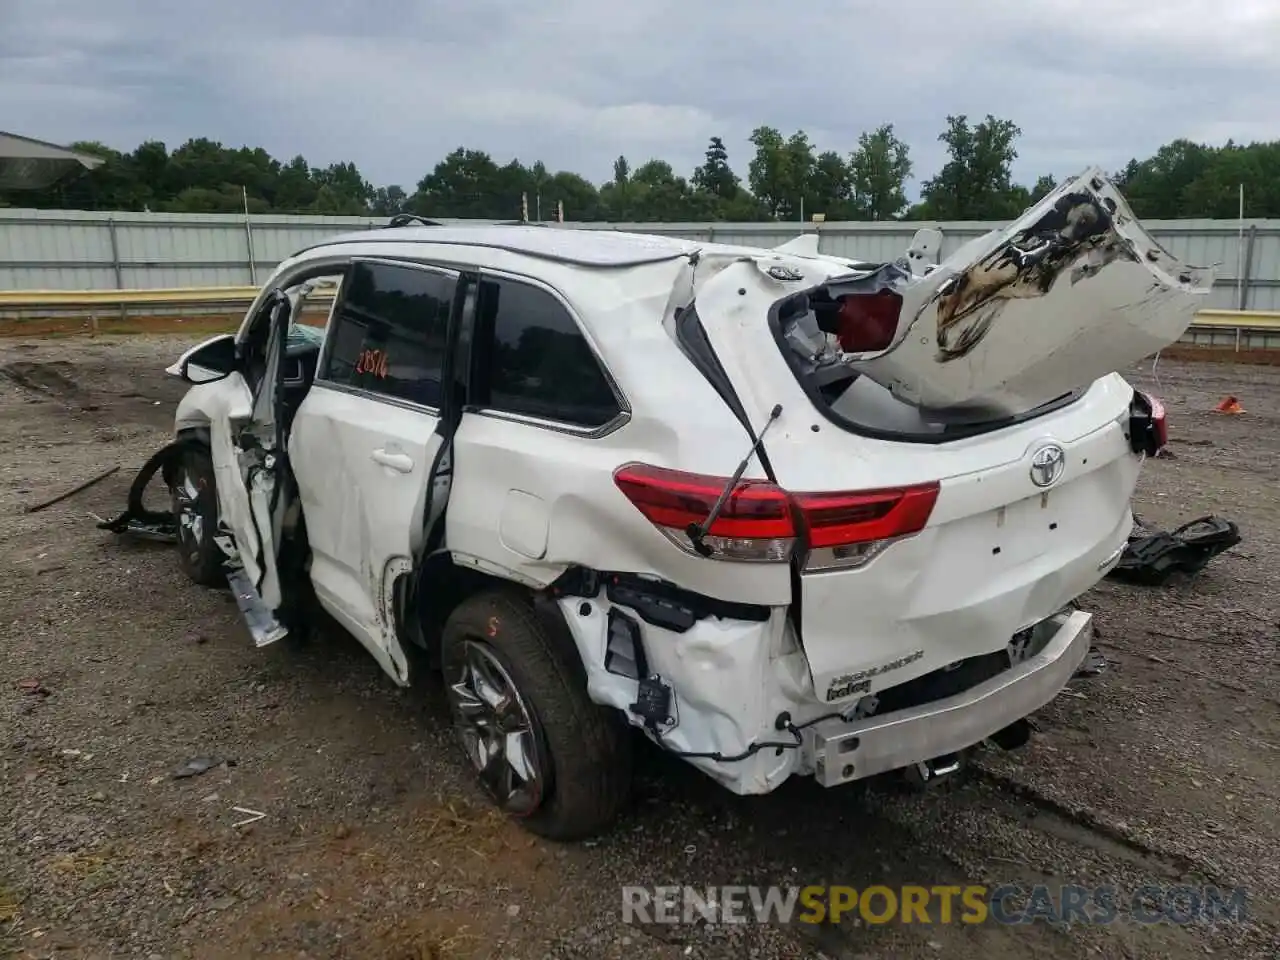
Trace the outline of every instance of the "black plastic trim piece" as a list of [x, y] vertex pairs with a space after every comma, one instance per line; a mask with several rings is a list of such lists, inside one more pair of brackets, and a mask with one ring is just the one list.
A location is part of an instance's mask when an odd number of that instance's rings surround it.
[[632, 609], [648, 624], [679, 633], [685, 633], [698, 622], [709, 617], [756, 622], [767, 621], [771, 613], [770, 607], [754, 604], [719, 600], [684, 589], [666, 581], [653, 580], [630, 573], [601, 572], [582, 567], [571, 567], [549, 587], [553, 595], [581, 597], [591, 599], [597, 597], [602, 585], [610, 602]]
[[441, 226], [442, 224], [415, 214], [407, 213], [402, 213], [394, 216], [390, 219], [387, 225], [388, 228], [397, 228], [414, 225], [425, 226]]
[[[675, 322], [677, 344], [690, 361], [722, 398], [731, 411], [742, 424], [753, 443], [759, 438], [748, 414], [712, 344], [697, 312], [696, 304], [691, 304], [676, 317]], [[756, 454], [769, 480], [776, 483], [777, 478], [764, 446], [760, 445]]]
[[607, 618], [606, 649], [604, 663], [606, 671], [621, 676], [626, 675], [612, 668], [611, 646], [616, 624], [625, 624], [627, 636], [632, 648], [632, 661], [635, 666], [637, 676], [631, 679], [642, 680], [649, 677], [649, 667], [639, 624], [629, 615], [615, 608], [610, 610]]

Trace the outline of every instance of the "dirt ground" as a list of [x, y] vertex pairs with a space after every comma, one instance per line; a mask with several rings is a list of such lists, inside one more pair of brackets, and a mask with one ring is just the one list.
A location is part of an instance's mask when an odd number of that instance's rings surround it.
[[[1194, 580], [1156, 589], [1105, 583], [1082, 601], [1098, 614], [1106, 671], [1078, 681], [1038, 717], [1039, 734], [1018, 753], [987, 752], [964, 783], [918, 796], [885, 786], [827, 791], [795, 782], [766, 798], [736, 799], [676, 760], [643, 752], [632, 809], [611, 836], [573, 847], [541, 842], [489, 812], [450, 740], [438, 691], [399, 692], [351, 638], [336, 634], [307, 649], [254, 649], [227, 593], [190, 586], [168, 547], [125, 542], [95, 529], [91, 515], [117, 512], [134, 469], [165, 440], [182, 386], [161, 374], [191, 335], [0, 340], [0, 622], [3, 626], [0, 752], [0, 806], [12, 811], [0, 838], [0, 952], [23, 958], [324, 957], [399, 960], [442, 958], [908, 957], [1006, 958], [1275, 957], [1280, 939], [1280, 757], [1280, 689], [1276, 655], [1280, 577], [1280, 369], [1166, 361], [1130, 374], [1168, 401], [1175, 457], [1146, 464], [1136, 507], [1144, 519], [1167, 527], [1210, 511], [1239, 521], [1246, 540]], [[996, 925], [623, 925], [621, 885], [684, 884], [1108, 884], [1129, 892], [1148, 884], [1248, 887], [1250, 920], [1212, 924]], [[118, 474], [39, 513], [25, 508], [118, 464]], [[205, 774], [174, 780], [174, 768], [198, 756], [222, 762]], [[1247, 412], [1234, 418], [1211, 412], [1225, 394], [1237, 395]]]

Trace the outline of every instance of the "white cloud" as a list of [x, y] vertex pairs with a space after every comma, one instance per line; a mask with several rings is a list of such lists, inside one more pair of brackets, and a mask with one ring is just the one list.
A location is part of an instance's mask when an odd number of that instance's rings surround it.
[[781, 4], [770, 0], [572, 0], [521, 6], [502, 0], [314, 0], [304, 5], [225, 0], [214, 6], [141, 0], [2, 0], [5, 26], [0, 38], [0, 115], [13, 131], [53, 140], [99, 139], [125, 149], [151, 137], [176, 145], [194, 135], [262, 146], [284, 159], [300, 152], [315, 164], [352, 159], [372, 181], [412, 185], [448, 151], [462, 145], [605, 179], [620, 152], [636, 163], [659, 156], [685, 172], [698, 163], [710, 135], [724, 136], [736, 169], [745, 174], [750, 130], [760, 124], [807, 131], [819, 149], [851, 150], [862, 131], [890, 121], [912, 146], [918, 176], [930, 176], [943, 159], [936, 138], [948, 114], [998, 115], [1020, 124], [1018, 177], [1067, 173], [1093, 162], [1114, 169], [1180, 135], [1220, 141], [1280, 138], [1274, 91], [1280, 88], [1280, 7], [1271, 0], [1166, 0], [1158, 5], [1106, 0], [984, 0], [983, 4], [919, 0], [903, 7], [862, 0]]

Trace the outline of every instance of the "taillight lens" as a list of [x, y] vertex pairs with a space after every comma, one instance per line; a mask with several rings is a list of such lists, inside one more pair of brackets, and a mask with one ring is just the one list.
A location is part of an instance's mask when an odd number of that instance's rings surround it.
[[806, 570], [816, 570], [857, 567], [865, 564], [896, 539], [919, 532], [928, 523], [941, 486], [933, 482], [916, 486], [871, 491], [795, 494], [793, 498], [803, 518], [805, 540], [810, 548], [806, 561]]
[[[866, 563], [893, 540], [920, 531], [928, 521], [940, 490], [937, 482], [908, 487], [867, 491], [790, 494], [772, 483], [747, 479], [736, 485], [704, 539], [714, 558], [735, 560], [785, 561], [798, 541], [809, 550], [805, 569], [815, 570], [854, 567]], [[696, 553], [688, 528], [705, 521], [729, 479], [628, 463], [615, 472], [615, 483], [633, 504], [670, 539], [687, 552]]]
[[1153, 456], [1168, 443], [1168, 425], [1165, 407], [1161, 401], [1152, 395], [1134, 390], [1130, 408], [1130, 445], [1134, 452]]
[[897, 332], [903, 299], [895, 291], [881, 290], [873, 294], [854, 294], [841, 297], [837, 318], [837, 339], [843, 351], [850, 353], [883, 351], [891, 346]]
[[[784, 491], [769, 482], [745, 480], [739, 483], [726, 501], [703, 541], [717, 558], [751, 561], [778, 561], [787, 559], [794, 545], [796, 531], [789, 499]], [[672, 541], [688, 552], [696, 552], [687, 528], [705, 521], [730, 479], [703, 475], [632, 463], [619, 468], [614, 475], [616, 485], [639, 510]]]
[[1169, 438], [1166, 410], [1161, 400], [1148, 394], [1152, 410], [1151, 415], [1158, 448], [1162, 448], [1167, 445]]

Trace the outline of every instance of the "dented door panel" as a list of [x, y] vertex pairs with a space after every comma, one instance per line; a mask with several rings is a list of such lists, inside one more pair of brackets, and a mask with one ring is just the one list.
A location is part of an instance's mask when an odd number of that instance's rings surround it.
[[395, 580], [411, 569], [415, 549], [420, 545], [429, 475], [441, 442], [437, 414], [317, 385], [311, 390], [298, 411], [289, 443], [312, 552], [311, 580], [322, 603], [366, 646], [393, 678], [407, 678], [407, 664], [398, 641], [392, 599]]
[[209, 419], [210, 452], [215, 474], [215, 484], [218, 496], [220, 522], [234, 533], [243, 566], [255, 584], [261, 577], [261, 568], [257, 562], [260, 545], [253, 523], [249, 492], [240, 471], [239, 449], [236, 444], [236, 434], [250, 419], [253, 401], [249, 388], [239, 372], [234, 372], [218, 384], [217, 389], [206, 394], [206, 408]]

